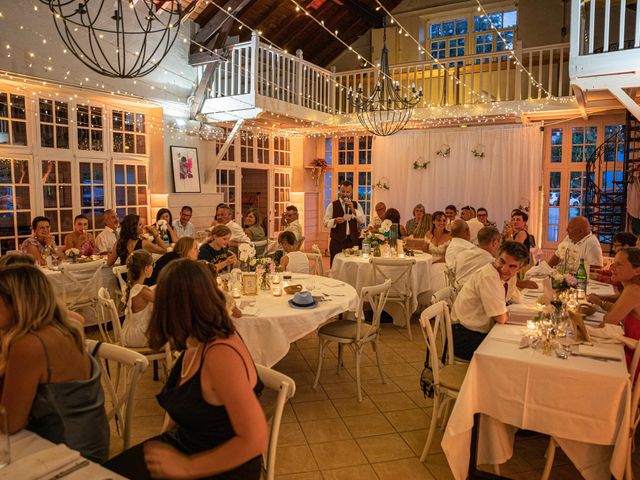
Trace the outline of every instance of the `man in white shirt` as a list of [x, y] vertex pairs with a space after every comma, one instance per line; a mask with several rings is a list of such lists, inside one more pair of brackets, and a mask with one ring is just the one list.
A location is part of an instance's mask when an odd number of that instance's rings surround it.
[[174, 221], [173, 226], [175, 228], [178, 238], [187, 237], [196, 238], [196, 230], [194, 225], [190, 221], [192, 214], [192, 208], [189, 206], [182, 206], [180, 213], [180, 218]]
[[236, 247], [242, 243], [251, 243], [250, 239], [246, 234], [240, 225], [235, 222], [232, 218], [233, 213], [230, 206], [223, 204], [219, 204], [216, 209], [216, 217], [212, 225], [213, 226], [220, 224], [226, 225], [231, 231], [231, 236], [229, 242], [229, 246]]
[[339, 198], [328, 205], [324, 217], [324, 222], [325, 226], [331, 229], [329, 251], [330, 249], [330, 264], [332, 264], [335, 255], [346, 248], [350, 248], [358, 244], [359, 240], [359, 225], [364, 224], [366, 220], [364, 212], [358, 203], [350, 199], [353, 191], [353, 184], [349, 181], [344, 181], [340, 186], [340, 193]]
[[474, 246], [470, 241], [470, 231], [466, 222], [462, 219], [458, 219], [453, 221], [450, 227], [452, 238], [450, 243], [445, 252], [445, 262], [447, 267], [451, 270], [455, 270], [455, 259], [462, 251], [474, 248]]
[[[567, 235], [559, 245], [556, 251], [548, 263], [552, 267], [562, 264], [568, 272], [576, 272], [579, 266], [580, 259], [584, 259], [589, 268], [601, 268], [603, 265], [603, 255], [601, 246], [596, 236], [591, 233], [589, 220], [582, 216], [576, 216], [569, 221], [567, 228]], [[566, 260], [567, 265], [564, 265]]]
[[111, 252], [113, 245], [117, 242], [119, 234], [119, 220], [116, 213], [112, 208], [104, 211], [103, 220], [105, 229], [96, 237], [95, 242], [99, 253]]
[[456, 285], [459, 291], [470, 277], [477, 271], [484, 266], [493, 262], [499, 250], [502, 240], [500, 231], [494, 227], [483, 227], [478, 233], [478, 247], [465, 250], [458, 254], [455, 260], [455, 272]]
[[303, 236], [302, 228], [299, 222], [299, 215], [297, 207], [293, 205], [291, 205], [286, 208], [284, 215], [284, 224], [286, 227], [284, 231], [291, 231], [296, 236], [296, 241], [300, 241]]
[[507, 241], [500, 248], [497, 258], [474, 273], [465, 284], [455, 300], [452, 311], [452, 319], [457, 322], [452, 326], [454, 342], [454, 353], [456, 357], [469, 360], [495, 323], [505, 324], [508, 320], [507, 301], [520, 298], [516, 285], [517, 273], [528, 259], [529, 252], [521, 243], [513, 241]]
[[445, 207], [445, 215], [447, 218], [449, 226], [450, 225], [451, 225], [456, 218], [458, 213], [457, 208], [455, 205], [451, 204]]
[[372, 217], [371, 224], [376, 229], [380, 227], [382, 222], [385, 217], [386, 209], [386, 204], [383, 202], [378, 202], [375, 206], [375, 212]]
[[485, 225], [479, 221], [476, 217], [476, 212], [473, 206], [466, 206], [461, 209], [461, 218], [465, 220], [470, 230], [470, 241], [477, 246], [478, 242], [478, 233], [481, 228]]

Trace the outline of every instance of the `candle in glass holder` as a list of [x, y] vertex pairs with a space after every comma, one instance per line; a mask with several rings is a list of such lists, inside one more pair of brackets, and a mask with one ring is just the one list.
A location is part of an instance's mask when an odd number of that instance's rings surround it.
[[236, 285], [234, 285], [231, 290], [232, 297], [235, 298], [240, 298], [241, 296], [241, 290], [240, 286]]
[[532, 319], [528, 320], [527, 320], [526, 324], [529, 335], [530, 334], [534, 333], [537, 328], [536, 322]]
[[401, 239], [397, 240], [397, 251], [399, 257], [404, 258], [404, 249], [403, 240], [399, 240]]
[[368, 253], [364, 251], [363, 250], [362, 256], [364, 259], [368, 259], [369, 257], [369, 253]]
[[282, 288], [280, 284], [272, 284], [271, 289], [272, 294], [277, 297], [281, 296], [282, 294]]

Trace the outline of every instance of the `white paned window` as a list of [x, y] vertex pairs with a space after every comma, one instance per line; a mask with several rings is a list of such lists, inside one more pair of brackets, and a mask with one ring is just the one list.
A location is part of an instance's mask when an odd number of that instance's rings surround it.
[[46, 99], [39, 99], [40, 138], [41, 146], [46, 148], [69, 149], [69, 114], [68, 103]]
[[103, 125], [102, 108], [84, 105], [77, 105], [77, 127], [78, 149], [88, 151], [103, 151]]
[[218, 168], [216, 171], [216, 176], [217, 192], [222, 193], [224, 197], [224, 203], [228, 204], [234, 213], [235, 215], [236, 207], [236, 170], [233, 168]]
[[42, 185], [44, 206], [44, 215], [50, 219], [51, 223], [51, 233], [56, 236], [56, 244], [61, 245], [64, 240], [64, 236], [73, 230], [73, 203], [72, 166], [71, 161], [53, 160], [45, 160], [41, 162]]
[[16, 145], [27, 146], [27, 128], [25, 102], [25, 97], [21, 95], [17, 95], [0, 92], [0, 145]]
[[83, 161], [79, 163], [80, 195], [80, 203], [81, 213], [89, 218], [89, 229], [93, 234], [103, 229], [103, 217], [105, 205], [104, 164], [100, 162]]
[[277, 137], [273, 137], [274, 145], [274, 165], [285, 166], [290, 166], [290, 140], [285, 137], [279, 137], [275, 136]]
[[120, 219], [129, 214], [138, 214], [144, 223], [149, 222], [149, 200], [148, 183], [147, 166], [138, 162], [116, 162], [113, 168], [113, 179], [115, 195], [115, 205], [116, 211]]
[[0, 252], [3, 256], [9, 251], [19, 249], [20, 245], [31, 233], [32, 206], [30, 196], [30, 180], [29, 161], [23, 160], [0, 158]]
[[281, 220], [287, 206], [290, 205], [291, 181], [291, 176], [289, 172], [275, 171], [274, 174], [274, 197], [275, 203], [273, 223], [274, 221], [274, 231], [279, 233], [282, 229]]
[[112, 115], [113, 143], [113, 152], [119, 153], [136, 154], [146, 154], [146, 137], [145, 114], [118, 110], [113, 110]]

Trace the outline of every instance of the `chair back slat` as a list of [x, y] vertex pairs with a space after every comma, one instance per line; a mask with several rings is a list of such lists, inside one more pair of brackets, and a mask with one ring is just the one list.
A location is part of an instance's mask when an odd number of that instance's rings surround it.
[[[115, 419], [118, 428], [123, 434], [123, 449], [129, 449], [131, 442], [132, 424], [135, 401], [135, 395], [140, 376], [150, 364], [144, 355], [114, 344], [102, 343], [96, 355], [102, 366], [102, 377], [108, 399], [111, 403], [111, 408], [106, 412], [108, 420]], [[93, 352], [97, 344], [96, 340], [85, 340], [85, 347], [88, 352]], [[112, 368], [110, 362], [115, 363], [116, 375], [108, 375]], [[120, 379], [125, 380], [121, 388]]]
[[306, 255], [310, 263], [310, 269], [309, 273], [313, 275], [324, 276], [324, 268], [321, 255], [315, 252], [311, 253], [307, 252]]
[[83, 263], [64, 263], [60, 265], [62, 293], [63, 301], [67, 308], [72, 309], [93, 304], [97, 297], [98, 291], [102, 286], [102, 277], [101, 270], [106, 264], [105, 259]]
[[[99, 323], [99, 328], [104, 340], [111, 343], [122, 345], [122, 328], [117, 310], [114, 301], [110, 298], [108, 290], [103, 287], [98, 291], [98, 301], [101, 313], [99, 317], [102, 321], [102, 325]], [[113, 330], [114, 337], [113, 342], [107, 328], [107, 323], [111, 323]], [[103, 335], [103, 327], [105, 332]]]
[[431, 302], [433, 305], [441, 301], [445, 301], [450, 309], [453, 304], [455, 297], [455, 292], [453, 288], [449, 286], [443, 288], [438, 290], [432, 295]]
[[[426, 343], [430, 363], [433, 373], [435, 385], [439, 385], [439, 371], [442, 366], [454, 364], [453, 341], [449, 313], [449, 309], [445, 301], [441, 301], [430, 306], [421, 313], [420, 320], [421, 330]], [[442, 355], [443, 349], [446, 349], [445, 356]]]
[[416, 259], [391, 259], [372, 257], [369, 261], [373, 269], [373, 280], [374, 284], [380, 284], [386, 279], [391, 279], [391, 286], [388, 296], [395, 298], [412, 297], [411, 276], [413, 267], [416, 263]]
[[277, 392], [276, 404], [271, 419], [271, 428], [269, 436], [269, 444], [263, 465], [266, 471], [265, 480], [274, 480], [275, 471], [276, 453], [278, 442], [280, 426], [286, 402], [295, 395], [296, 385], [293, 379], [281, 373], [262, 365], [256, 364], [257, 373], [266, 388]]
[[[356, 314], [357, 325], [356, 326], [356, 342], [361, 342], [376, 334], [380, 326], [380, 320], [392, 283], [390, 279], [386, 279], [382, 284], [361, 288], [359, 304]], [[373, 315], [371, 327], [367, 330], [366, 335], [363, 335], [363, 324], [365, 319], [364, 310], [364, 306], [368, 303], [373, 311]]]

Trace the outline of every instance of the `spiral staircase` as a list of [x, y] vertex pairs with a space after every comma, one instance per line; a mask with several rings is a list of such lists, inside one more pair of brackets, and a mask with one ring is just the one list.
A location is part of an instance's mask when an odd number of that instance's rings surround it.
[[[586, 215], [592, 226], [593, 233], [597, 235], [603, 246], [611, 246], [613, 235], [627, 229], [627, 199], [628, 185], [632, 181], [634, 169], [640, 168], [640, 122], [633, 115], [628, 112], [625, 126], [608, 137], [604, 141], [587, 160], [585, 198], [585, 207]], [[619, 157], [618, 146], [624, 144], [622, 162]]]

